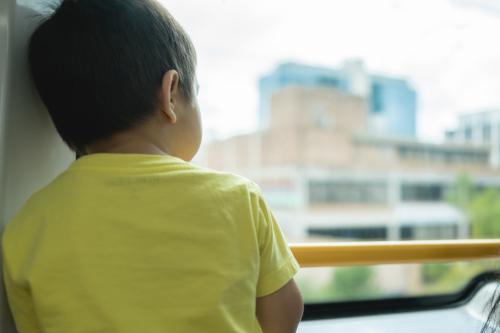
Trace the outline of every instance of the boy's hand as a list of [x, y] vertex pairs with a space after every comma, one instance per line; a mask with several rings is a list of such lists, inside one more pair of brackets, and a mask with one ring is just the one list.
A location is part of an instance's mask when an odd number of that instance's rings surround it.
[[264, 333], [295, 333], [303, 313], [303, 301], [299, 289], [292, 278], [287, 284], [277, 291], [269, 295], [257, 298], [256, 303], [256, 316]]

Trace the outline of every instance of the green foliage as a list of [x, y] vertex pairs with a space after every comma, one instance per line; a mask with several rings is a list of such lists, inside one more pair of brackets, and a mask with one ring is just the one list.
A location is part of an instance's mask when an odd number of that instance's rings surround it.
[[374, 281], [374, 273], [372, 267], [364, 266], [355, 267], [337, 268], [335, 271], [331, 282], [327, 289], [328, 294], [335, 298], [344, 300], [349, 299], [365, 299], [375, 295], [378, 293], [378, 289]]
[[[455, 183], [450, 190], [447, 198], [449, 203], [453, 205], [463, 213], [469, 221], [471, 229], [471, 237], [476, 238], [500, 238], [500, 194], [497, 188], [492, 187], [483, 189], [477, 189], [468, 175], [462, 174], [457, 179]], [[422, 276], [426, 291], [431, 292], [452, 292], [458, 290], [473, 277], [486, 269], [491, 268], [483, 263], [471, 263], [467, 265], [462, 265], [457, 263], [453, 265], [447, 264], [434, 264], [424, 265], [422, 272]]]
[[500, 195], [496, 189], [488, 189], [475, 196], [470, 203], [468, 209], [468, 213], [472, 227], [472, 236], [475, 238], [500, 238]]
[[457, 177], [455, 182], [448, 193], [447, 199], [449, 203], [455, 206], [460, 210], [466, 214], [470, 203], [473, 199], [476, 194], [475, 192], [473, 183], [470, 177], [466, 174], [462, 174]]
[[301, 292], [303, 299], [305, 303], [314, 303], [331, 301], [331, 298], [327, 298], [330, 296], [325, 294], [324, 289], [318, 287], [317, 283], [308, 278], [298, 278], [296, 281]]
[[[467, 283], [482, 272], [499, 269], [499, 264], [497, 260], [484, 260], [477, 262], [466, 262], [437, 264], [428, 264], [424, 265], [422, 270], [424, 287], [424, 293], [429, 294], [433, 294], [454, 293], [464, 288]], [[426, 280], [426, 275], [427, 273], [427, 278], [432, 277]]]
[[448, 264], [424, 264], [422, 268], [422, 280], [424, 284], [431, 284], [435, 283], [440, 280], [447, 274], [451, 271], [452, 267]]
[[338, 301], [342, 301], [360, 299], [369, 299], [381, 294], [380, 289], [375, 282], [375, 276], [373, 267], [357, 267], [335, 268], [331, 276], [330, 280], [325, 283], [312, 281], [310, 277], [299, 276], [297, 282], [301, 291], [303, 298], [306, 303], [312, 303]]
[[500, 238], [500, 194], [496, 188], [487, 188], [483, 190], [479, 190], [475, 189], [472, 181], [469, 176], [464, 174], [459, 176], [448, 194], [448, 202], [449, 202], [463, 212], [465, 216], [469, 219], [471, 227], [471, 236], [474, 238]]

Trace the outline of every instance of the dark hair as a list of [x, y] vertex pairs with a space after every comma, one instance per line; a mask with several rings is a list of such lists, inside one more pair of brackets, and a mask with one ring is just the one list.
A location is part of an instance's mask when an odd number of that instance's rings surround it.
[[196, 58], [195, 51], [189, 37], [166, 9], [153, 0], [64, 0], [54, 13], [45, 19], [32, 35], [29, 46], [29, 62], [36, 87], [61, 137], [74, 150], [82, 149], [87, 145], [121, 131], [134, 127], [152, 115], [158, 104], [158, 93], [164, 73], [171, 69], [177, 70], [180, 78], [180, 88], [185, 98], [191, 99], [194, 93]]
[[[496, 332], [500, 325], [500, 287], [496, 287], [494, 294], [490, 300], [489, 304], [486, 306], [489, 311], [489, 315], [488, 313], [487, 319], [481, 330], [481, 333]], [[500, 279], [498, 282], [500, 283]]]

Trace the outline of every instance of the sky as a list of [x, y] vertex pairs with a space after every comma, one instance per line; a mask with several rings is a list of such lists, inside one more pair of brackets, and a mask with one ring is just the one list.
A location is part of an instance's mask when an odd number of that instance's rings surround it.
[[241, 0], [160, 0], [181, 24], [192, 38], [198, 53], [198, 78], [200, 86], [199, 98], [206, 138], [220, 138], [255, 130], [257, 123], [258, 99], [258, 78], [274, 69], [278, 64], [287, 61], [337, 68], [347, 59], [362, 59], [369, 72], [407, 79], [418, 93], [417, 125], [419, 138], [429, 141], [441, 141], [445, 130], [455, 127], [457, 115], [489, 108], [500, 108], [500, 44], [497, 40], [500, 30], [500, 1], [496, 0]]

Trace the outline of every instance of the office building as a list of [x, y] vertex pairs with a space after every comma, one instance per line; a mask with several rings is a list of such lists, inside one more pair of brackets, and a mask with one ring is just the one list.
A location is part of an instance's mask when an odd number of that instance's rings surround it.
[[364, 67], [362, 62], [357, 60], [349, 60], [344, 63], [340, 69], [334, 69], [294, 63], [285, 63], [280, 65], [271, 73], [262, 77], [259, 81], [260, 102], [259, 107], [259, 122], [260, 128], [265, 128], [269, 125], [270, 117], [270, 105], [272, 96], [283, 89], [291, 86], [304, 87], [315, 87], [334, 88], [339, 91], [365, 98], [368, 102], [367, 131], [388, 136], [412, 138], [416, 136], [416, 93], [409, 83], [402, 79], [385, 76], [369, 74]]
[[477, 186], [500, 186], [500, 175], [489, 165], [490, 151], [488, 145], [461, 143], [432, 144], [412, 139], [388, 137], [370, 134], [367, 130], [368, 100], [332, 87], [288, 87], [274, 94], [270, 102], [269, 126], [263, 130], [212, 143], [206, 147], [204, 162], [207, 166], [244, 175], [260, 184], [269, 203], [278, 217], [281, 225], [291, 240], [330, 239], [362, 239], [366, 240], [433, 239], [467, 238], [469, 234], [467, 217], [447, 201], [447, 194], [460, 174], [467, 173], [473, 178]]
[[500, 167], [500, 109], [491, 109], [489, 110], [485, 110], [463, 114], [458, 117], [458, 128], [446, 132], [446, 141], [451, 142], [466, 143], [480, 145], [486, 145], [490, 147], [490, 164], [496, 168]]

